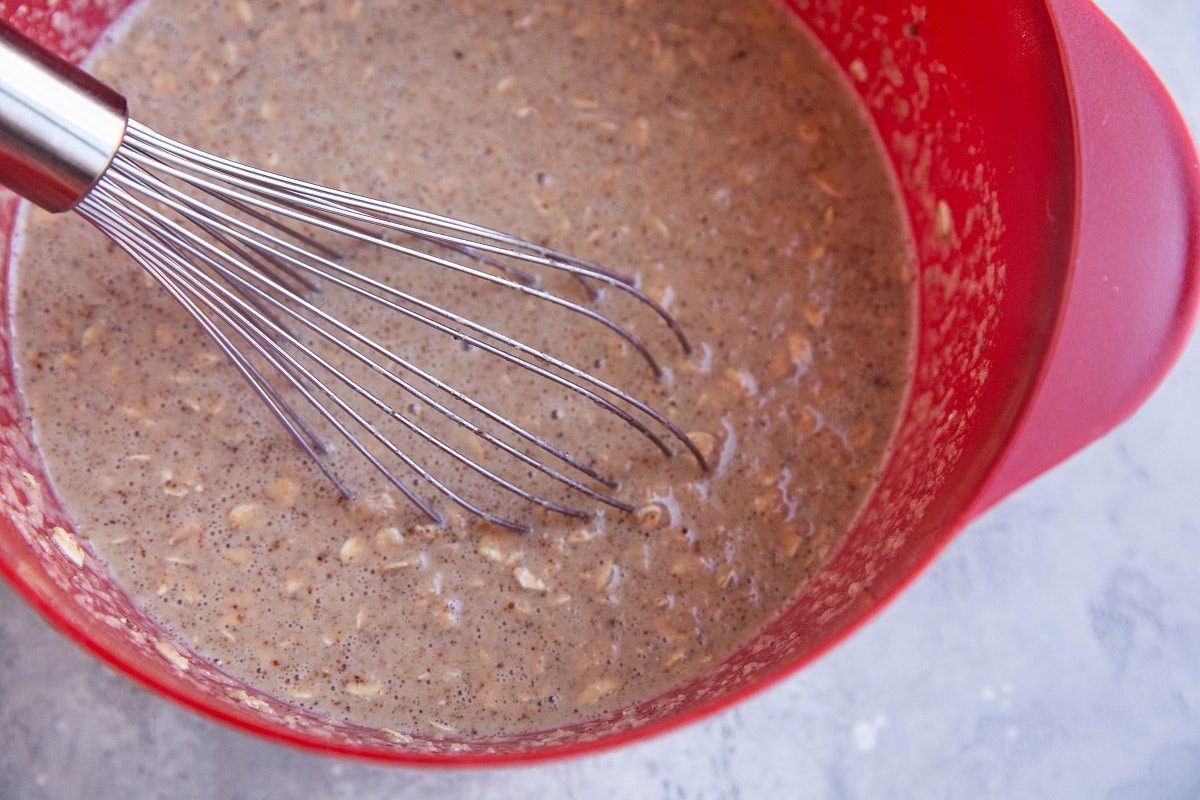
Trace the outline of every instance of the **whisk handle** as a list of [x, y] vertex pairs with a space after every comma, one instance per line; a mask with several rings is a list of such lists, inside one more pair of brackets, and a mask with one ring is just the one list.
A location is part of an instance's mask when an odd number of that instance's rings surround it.
[[128, 118], [126, 98], [80, 69], [36, 43], [6, 24], [0, 21], [0, 182], [50, 212], [69, 211], [85, 196], [107, 168], [123, 138]]

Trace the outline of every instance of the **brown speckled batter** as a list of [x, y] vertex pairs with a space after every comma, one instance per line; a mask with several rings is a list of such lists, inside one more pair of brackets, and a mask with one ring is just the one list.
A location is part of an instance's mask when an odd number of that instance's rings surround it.
[[[22, 388], [57, 490], [87, 537], [128, 590], [202, 655], [264, 690], [339, 717], [399, 731], [472, 735], [546, 728], [646, 699], [715, 665], [770, 619], [837, 547], [881, 464], [907, 381], [912, 303], [907, 251], [896, 201], [880, 152], [841, 78], [783, 10], [768, 2], [313, 2], [290, 4], [210, 1], [186, 4], [149, 3], [94, 68], [130, 96], [136, 118], [199, 146], [287, 174], [405, 201], [518, 233], [631, 273], [674, 314], [697, 346], [690, 359], [675, 354], [646, 321], [636, 322], [664, 356], [669, 376], [658, 383], [601, 337], [568, 343], [581, 364], [600, 363], [712, 448], [713, 470], [632, 447], [623, 426], [576, 409], [566, 422], [597, 442], [594, 457], [617, 474], [638, 515], [605, 512], [584, 523], [537, 516], [535, 533], [523, 536], [454, 516], [446, 529], [434, 528], [366, 467], [346, 471], [359, 499], [349, 504], [316, 471], [189, 319], [128, 260], [78, 219], [29, 215], [15, 299]], [[408, 338], [402, 345], [485, 391], [502, 379], [493, 361]], [[552, 400], [513, 389], [500, 406], [536, 426], [558, 416]], [[437, 276], [414, 272], [410, 281], [470, 314], [488, 314], [491, 298], [455, 298]], [[546, 337], [534, 312], [511, 323], [522, 337]], [[346, 254], [372, 270], [386, 269], [366, 250]]]

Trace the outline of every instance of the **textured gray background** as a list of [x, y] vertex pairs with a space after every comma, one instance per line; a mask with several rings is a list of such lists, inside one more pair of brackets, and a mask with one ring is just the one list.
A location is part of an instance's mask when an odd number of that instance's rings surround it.
[[[342, 798], [730, 798], [807, 797], [835, 800], [866, 798], [1102, 798], [1106, 800], [1196, 800], [1200, 795], [1200, 473], [1200, 344], [1194, 343], [1166, 384], [1131, 422], [991, 512], [968, 529], [906, 594], [857, 636], [809, 669], [736, 709], [683, 731], [605, 755], [538, 767], [456, 773], [400, 770], [327, 759], [265, 743], [193, 716], [115, 676], [50, 629], [5, 586], [0, 585], [0, 800], [35, 798], [321, 797]], [[1194, 127], [1200, 131], [1200, 3], [1195, 0], [1100, 0], [1102, 5], [1155, 65]]]

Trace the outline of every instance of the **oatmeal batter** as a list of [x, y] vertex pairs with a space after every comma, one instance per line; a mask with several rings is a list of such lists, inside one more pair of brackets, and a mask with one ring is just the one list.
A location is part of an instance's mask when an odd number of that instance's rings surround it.
[[[559, 408], [560, 397], [524, 394], [493, 359], [411, 332], [391, 343], [481, 392], [494, 391], [499, 408], [533, 427], [583, 435], [593, 461], [616, 475], [636, 515], [603, 510], [585, 522], [536, 513], [532, 535], [509, 532], [451, 512], [445, 528], [434, 527], [365, 464], [348, 463], [342, 477], [358, 494], [348, 502], [316, 470], [192, 321], [128, 259], [78, 219], [29, 214], [14, 304], [21, 376], [32, 422], [57, 489], [84, 535], [131, 594], [203, 656], [265, 691], [339, 718], [400, 731], [472, 737], [553, 727], [647, 699], [716, 665], [772, 618], [838, 546], [877, 475], [903, 395], [909, 362], [912, 292], [906, 240], [886, 166], [865, 120], [832, 65], [783, 10], [768, 2], [353, 2], [264, 3], [206, 0], [194, 3], [149, 3], [95, 63], [94, 72], [129, 95], [136, 119], [202, 148], [314, 181], [395, 199], [517, 233], [632, 274], [676, 316], [696, 348], [685, 358], [650, 318], [633, 320], [668, 368], [662, 381], [600, 333], [568, 338], [567, 354], [662, 408], [709, 453], [714, 467], [705, 473], [687, 456], [669, 461], [592, 408]], [[531, 341], [565, 338], [533, 308], [497, 312], [488, 292], [463, 295], [430, 270], [381, 262], [367, 247], [345, 258], [502, 326]], [[333, 308], [385, 336], [390, 327], [360, 310]]]

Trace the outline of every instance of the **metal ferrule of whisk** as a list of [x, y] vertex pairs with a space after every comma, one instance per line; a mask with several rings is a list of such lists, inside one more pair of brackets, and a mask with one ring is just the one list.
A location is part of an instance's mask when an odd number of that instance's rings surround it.
[[[125, 251], [179, 302], [219, 347], [291, 436], [344, 495], [351, 496], [331, 462], [330, 434], [361, 455], [431, 519], [444, 524], [445, 516], [428, 498], [437, 495], [469, 513], [510, 529], [530, 530], [530, 523], [494, 513], [426, 466], [412, 448], [452, 463], [456, 474], [467, 474], [549, 512], [587, 518], [591, 512], [523, 483], [525, 476], [555, 485], [557, 494], [585, 498], [629, 512], [634, 506], [616, 496], [618, 482], [581, 457], [500, 413], [415, 362], [327, 313], [310, 298], [327, 286], [373, 304], [555, 389], [598, 406], [670, 456], [681, 445], [707, 470], [700, 448], [664, 414], [617, 386], [546, 351], [343, 264], [340, 252], [319, 239], [324, 233], [356, 245], [367, 244], [520, 297], [535, 300], [607, 331], [661, 372], [647, 345], [620, 323], [591, 307], [542, 288], [524, 267], [565, 274], [595, 298], [598, 285], [626, 294], [657, 317], [687, 353], [689, 344], [674, 319], [630, 279], [592, 263], [498, 231], [432, 213], [295, 180], [212, 155], [172, 140], [129, 118], [124, 96], [0, 22], [0, 182], [50, 212], [76, 211]], [[480, 442], [486, 455], [472, 455], [404, 408], [419, 405], [443, 424]], [[360, 380], [344, 365], [352, 364], [371, 380]], [[380, 420], [400, 432], [384, 432]], [[372, 388], [382, 380], [389, 392]]]
[[107, 169], [125, 134], [128, 119], [127, 102], [121, 94], [36, 44], [12, 28], [0, 22], [0, 179], [11, 189], [50, 212], [69, 212], [85, 197]]

